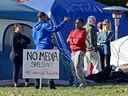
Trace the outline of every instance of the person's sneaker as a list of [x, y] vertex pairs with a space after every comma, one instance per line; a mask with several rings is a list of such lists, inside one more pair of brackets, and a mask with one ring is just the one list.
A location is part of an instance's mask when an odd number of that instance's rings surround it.
[[82, 82], [79, 86], [79, 88], [85, 88], [87, 85], [87, 83], [83, 84]]
[[25, 87], [28, 87], [28, 82], [25, 82]]
[[79, 84], [73, 84], [72, 87], [79, 87]]
[[37, 85], [36, 84], [35, 88], [38, 89], [41, 87]]
[[57, 87], [54, 86], [50, 87], [50, 89], [57, 89], [55, 88]]
[[14, 87], [17, 87], [17, 83], [14, 83]]

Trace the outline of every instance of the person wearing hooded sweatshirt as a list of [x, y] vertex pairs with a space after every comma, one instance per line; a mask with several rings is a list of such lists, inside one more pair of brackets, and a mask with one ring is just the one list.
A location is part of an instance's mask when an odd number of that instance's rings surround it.
[[[59, 31], [63, 26], [66, 21], [68, 21], [68, 19], [66, 16], [64, 19], [58, 26], [54, 26], [53, 22], [52, 21], [48, 16], [47, 14], [43, 12], [39, 12], [38, 15], [38, 19], [39, 19], [37, 23], [33, 26], [33, 37], [35, 45], [37, 50], [44, 49], [53, 49], [53, 46], [51, 38], [52, 33], [55, 32]], [[49, 80], [50, 88], [51, 89], [55, 89], [55, 85], [53, 80]], [[39, 88], [39, 79], [37, 79], [36, 88]]]

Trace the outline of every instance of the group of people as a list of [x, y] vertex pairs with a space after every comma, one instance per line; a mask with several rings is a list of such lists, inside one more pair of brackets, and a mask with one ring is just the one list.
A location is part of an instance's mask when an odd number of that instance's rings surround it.
[[[103, 21], [98, 23], [96, 27], [96, 18], [93, 16], [89, 16], [86, 24], [85, 22], [82, 18], [76, 19], [75, 24], [75, 29], [72, 30], [69, 34], [68, 39], [67, 37], [67, 42], [70, 47], [72, 56], [73, 66], [74, 64], [75, 73], [77, 78], [80, 82], [80, 86], [84, 86], [87, 84], [86, 80], [86, 76], [88, 75], [97, 73], [107, 67], [110, 67], [110, 43], [112, 38], [111, 23], [110, 21], [106, 19], [106, 20]], [[54, 47], [53, 43], [52, 45], [52, 40], [51, 36], [53, 33], [54, 32], [58, 32], [63, 26], [66, 22], [70, 21], [69, 18], [65, 17], [63, 21], [57, 26], [55, 26], [51, 19], [48, 16], [48, 15], [43, 12], [39, 12], [38, 15], [38, 22], [33, 26], [32, 31], [32, 36], [37, 50], [48, 49], [53, 49]], [[31, 40], [27, 37], [21, 34], [21, 33], [23, 30], [23, 29], [22, 25], [18, 24], [15, 24], [14, 27], [14, 33], [13, 37], [12, 50], [10, 55], [11, 59], [11, 60], [14, 64], [14, 71], [13, 73], [14, 85], [16, 88], [18, 81], [19, 71], [22, 67], [23, 59], [23, 49], [26, 49], [28, 44], [30, 44]], [[49, 87], [52, 89], [56, 89], [55, 85], [54, 80], [49, 80]], [[36, 88], [39, 88], [39, 79], [36, 79]], [[27, 85], [28, 80], [25, 80], [25, 85]]]
[[85, 23], [83, 19], [77, 19], [75, 22], [75, 29], [72, 31], [70, 33], [68, 37], [67, 41], [70, 47], [72, 54], [72, 60], [74, 65], [75, 73], [77, 78], [80, 82], [80, 87], [83, 87], [87, 85], [86, 78], [86, 76], [98, 73], [99, 72], [103, 71], [107, 68], [108, 70], [110, 67], [110, 58], [111, 54], [110, 47], [110, 43], [113, 36], [111, 28], [111, 22], [107, 19], [104, 20], [100, 22], [99, 21], [96, 27], [96, 18], [93, 16], [89, 16], [87, 20], [87, 23]]

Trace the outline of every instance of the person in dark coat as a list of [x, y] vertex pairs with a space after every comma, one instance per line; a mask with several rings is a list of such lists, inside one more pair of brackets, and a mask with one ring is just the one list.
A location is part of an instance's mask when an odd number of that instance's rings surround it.
[[[14, 32], [12, 42], [12, 49], [10, 54], [10, 58], [13, 64], [13, 74], [14, 86], [17, 87], [18, 80], [20, 71], [22, 67], [23, 63], [23, 49], [26, 49], [28, 44], [30, 44], [30, 42], [31, 42], [29, 38], [22, 34], [21, 34], [23, 31], [23, 26], [20, 24], [15, 24], [14, 27]], [[27, 85], [27, 84], [25, 81], [25, 85]], [[26, 81], [28, 81], [27, 79]]]

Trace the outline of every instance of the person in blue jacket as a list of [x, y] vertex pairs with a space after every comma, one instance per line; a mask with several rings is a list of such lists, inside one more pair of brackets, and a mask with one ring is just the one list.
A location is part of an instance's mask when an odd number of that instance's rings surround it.
[[[53, 22], [52, 21], [48, 16], [47, 14], [43, 12], [39, 12], [38, 15], [38, 19], [39, 19], [37, 23], [33, 26], [33, 37], [35, 45], [37, 50], [40, 49], [38, 50], [43, 49], [52, 49], [53, 47], [52, 41], [51, 38], [52, 33], [55, 32], [59, 31], [63, 26], [66, 21], [68, 21], [68, 19], [66, 16], [64, 19], [58, 26], [54, 26]], [[55, 89], [55, 85], [53, 80], [49, 80], [50, 88], [51, 89]], [[36, 82], [37, 82], [36, 84], [36, 88], [39, 88], [39, 79], [37, 79]]]

